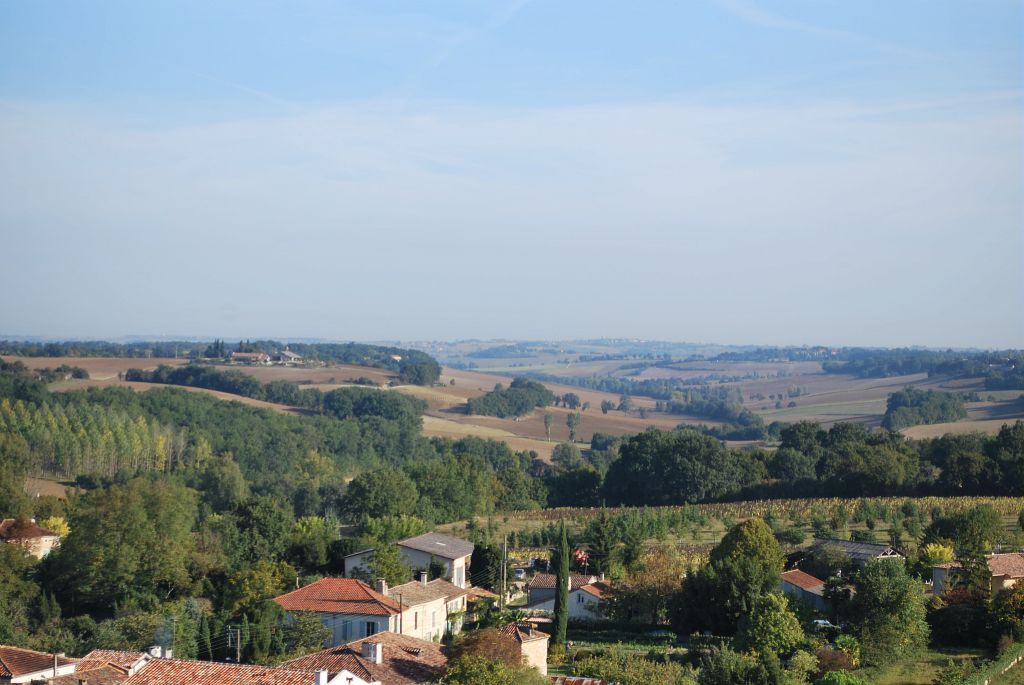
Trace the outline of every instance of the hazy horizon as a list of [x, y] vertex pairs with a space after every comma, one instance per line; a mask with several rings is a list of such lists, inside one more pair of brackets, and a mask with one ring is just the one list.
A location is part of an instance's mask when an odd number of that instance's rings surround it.
[[488, 2], [259, 5], [191, 2], [5, 3], [0, 9], [0, 325], [10, 335], [73, 339], [159, 336], [257, 338], [273, 332], [334, 340], [556, 340], [618, 338], [753, 345], [1024, 348], [1024, 139], [1023, 6], [1016, 2], [922, 4], [713, 1], [675, 4]]

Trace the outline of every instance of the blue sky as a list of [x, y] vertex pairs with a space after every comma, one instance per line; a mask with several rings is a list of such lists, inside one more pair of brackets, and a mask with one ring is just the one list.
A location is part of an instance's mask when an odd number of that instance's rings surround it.
[[540, 2], [7, 2], [0, 7], [0, 334], [94, 337], [131, 335], [319, 337], [337, 339], [642, 337], [731, 343], [1024, 346], [1024, 59], [1020, 2]]

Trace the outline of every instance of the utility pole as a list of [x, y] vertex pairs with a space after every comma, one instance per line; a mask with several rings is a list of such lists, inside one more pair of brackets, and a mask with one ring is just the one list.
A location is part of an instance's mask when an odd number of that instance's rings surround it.
[[504, 612], [507, 590], [506, 586], [507, 570], [507, 534], [503, 538], [501, 574], [501, 588], [500, 609]]
[[397, 594], [399, 600], [400, 610], [398, 621], [398, 626], [399, 628], [398, 633], [401, 634], [404, 628], [404, 606], [403, 602], [402, 593]]
[[236, 651], [236, 663], [240, 663], [241, 653], [240, 628], [232, 626], [227, 627], [228, 637], [228, 643], [227, 645], [230, 649], [232, 641], [232, 634], [234, 634], [234, 640]]

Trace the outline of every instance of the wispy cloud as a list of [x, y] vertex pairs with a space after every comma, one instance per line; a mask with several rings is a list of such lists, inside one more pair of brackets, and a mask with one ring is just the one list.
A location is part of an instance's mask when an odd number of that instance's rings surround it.
[[301, 111], [302, 107], [298, 104], [274, 95], [265, 91], [260, 90], [238, 83], [220, 78], [204, 72], [194, 72], [194, 76], [215, 84], [283, 107], [293, 112]]
[[859, 33], [825, 27], [797, 20], [750, 5], [740, 0], [714, 0], [716, 4], [731, 15], [748, 23], [766, 28], [790, 31], [814, 36], [871, 49], [898, 57], [921, 59], [936, 59], [937, 56], [925, 51], [883, 41]]

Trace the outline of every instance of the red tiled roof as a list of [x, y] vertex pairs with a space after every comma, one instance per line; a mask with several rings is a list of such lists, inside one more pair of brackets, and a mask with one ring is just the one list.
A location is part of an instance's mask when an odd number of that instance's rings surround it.
[[153, 659], [141, 670], [124, 681], [123, 685], [314, 685], [316, 676], [315, 672], [258, 666], [172, 659]]
[[111, 665], [85, 669], [80, 666], [76, 668], [75, 672], [54, 678], [50, 678], [45, 681], [47, 685], [79, 685], [82, 680], [86, 680], [89, 685], [122, 685], [129, 677], [127, 670]]
[[475, 599], [483, 598], [486, 599], [498, 599], [499, 595], [483, 588], [474, 586], [467, 589], [468, 594], [471, 601]]
[[603, 685], [603, 681], [593, 678], [586, 677], [566, 676], [557, 675], [555, 676], [549, 676], [549, 679], [553, 685]]
[[608, 593], [611, 589], [610, 585], [604, 582], [599, 581], [597, 582], [588, 584], [580, 587], [580, 590], [588, 593], [599, 599], [603, 598], [604, 594]]
[[[388, 685], [407, 685], [433, 681], [443, 673], [448, 663], [447, 649], [438, 643], [390, 632], [383, 632], [375, 635], [285, 662], [282, 667], [298, 669], [325, 670], [332, 674], [345, 670], [366, 681], [379, 681]], [[382, 664], [376, 664], [361, 655], [363, 643], [378, 643], [382, 645]]]
[[[54, 655], [10, 646], [0, 645], [0, 676], [9, 678], [43, 671], [54, 668]], [[58, 666], [64, 666], [75, 663], [74, 660], [58, 656], [57, 660]]]
[[151, 658], [149, 654], [142, 652], [111, 650], [92, 650], [81, 659], [76, 670], [80, 670], [108, 665], [113, 665], [126, 670], [137, 664], [141, 660], [147, 660]]
[[[548, 573], [539, 573], [527, 584], [527, 588], [554, 589], [556, 586], [556, 575]], [[587, 575], [575, 573], [570, 573], [570, 590], [592, 583], [597, 582], [597, 577], [592, 575]]]
[[151, 656], [144, 652], [133, 652], [110, 650], [93, 650], [80, 660], [77, 665], [74, 673], [47, 679], [47, 685], [79, 685], [80, 680], [87, 680], [90, 685], [122, 685], [129, 677], [132, 672], [133, 666], [137, 670], [151, 660]]
[[1006, 553], [1004, 554], [995, 554], [987, 558], [987, 564], [993, 576], [1007, 576], [1011, 578], [1024, 578], [1024, 553]]
[[548, 634], [534, 628], [533, 624], [525, 623], [510, 623], [498, 629], [502, 634], [512, 638], [520, 643], [538, 640], [546, 640], [550, 638]]
[[[993, 554], [985, 558], [990, 572], [994, 576], [1006, 576], [1012, 578], [1024, 578], [1024, 553], [1003, 553], [999, 554]], [[935, 565], [935, 568], [952, 569], [961, 569], [960, 562], [954, 561]]]
[[805, 590], [815, 590], [823, 587], [825, 582], [799, 569], [795, 569], [780, 574], [783, 581]]
[[377, 592], [361, 581], [348, 578], [324, 578], [314, 583], [275, 598], [274, 601], [287, 611], [309, 611], [325, 613], [387, 616], [400, 614], [400, 610], [397, 602]]
[[56, 532], [50, 531], [41, 527], [33, 521], [27, 520], [19, 521], [16, 519], [9, 518], [0, 521], [0, 539], [8, 540], [15, 539], [29, 539], [47, 537], [59, 537]]

